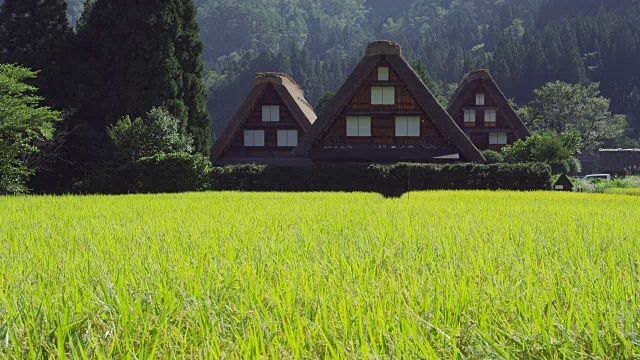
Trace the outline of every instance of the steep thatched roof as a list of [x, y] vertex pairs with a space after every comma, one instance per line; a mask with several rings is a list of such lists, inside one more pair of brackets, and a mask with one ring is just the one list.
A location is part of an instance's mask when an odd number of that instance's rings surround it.
[[451, 114], [456, 114], [464, 104], [465, 99], [468, 97], [469, 93], [474, 92], [478, 82], [482, 82], [491, 96], [495, 98], [499, 109], [504, 113], [508, 121], [512, 124], [515, 134], [520, 138], [525, 138], [532, 135], [520, 117], [515, 111], [504, 94], [493, 79], [488, 70], [483, 69], [466, 73], [457, 90], [450, 102], [447, 111]]
[[276, 73], [257, 73], [256, 78], [256, 84], [229, 122], [212, 147], [211, 152], [211, 158], [214, 163], [219, 158], [232, 142], [235, 135], [242, 127], [269, 86], [273, 87], [291, 113], [294, 119], [306, 133], [317, 118], [311, 106], [304, 97], [304, 92], [298, 84], [286, 74]]
[[427, 114], [441, 133], [449, 138], [467, 160], [479, 162], [485, 162], [484, 158], [478, 150], [436, 99], [404, 57], [398, 44], [390, 41], [376, 41], [369, 44], [364, 57], [346, 81], [309, 131], [301, 140], [295, 151], [298, 154], [305, 154], [309, 152], [314, 144], [326, 133], [344, 109], [350, 102], [379, 62], [384, 59], [398, 75], [401, 80], [405, 83], [408, 90], [413, 95], [421, 109]]

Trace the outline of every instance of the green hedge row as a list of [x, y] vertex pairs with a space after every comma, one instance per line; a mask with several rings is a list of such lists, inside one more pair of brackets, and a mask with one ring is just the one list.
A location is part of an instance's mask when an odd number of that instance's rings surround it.
[[125, 165], [121, 165], [116, 163], [108, 165], [92, 174], [86, 179], [76, 184], [74, 190], [78, 193], [103, 194], [163, 193], [187, 192], [208, 190], [211, 170], [211, 164], [208, 159], [201, 155], [193, 155], [185, 153], [173, 153], [167, 154], [161, 153], [154, 156], [143, 158]]
[[318, 165], [311, 167], [281, 167], [254, 165], [242, 165], [214, 168], [211, 173], [211, 190], [262, 191], [346, 191], [378, 192], [388, 196], [399, 196], [408, 191], [421, 190], [547, 190], [551, 188], [552, 173], [548, 165], [535, 163], [523, 164], [495, 164], [491, 165], [471, 164], [449, 164], [445, 165], [401, 163], [393, 165]]
[[212, 168], [209, 161], [204, 156], [181, 153], [173, 153], [144, 158], [123, 166], [109, 166], [93, 174], [89, 179], [78, 184], [76, 191], [82, 193], [122, 194], [127, 193], [165, 193], [209, 190], [222, 191], [294, 191], [377, 192], [389, 196], [399, 196], [408, 191], [421, 190], [547, 190], [551, 188], [552, 174], [549, 166], [542, 164], [495, 164], [491, 165], [471, 164], [423, 164], [403, 163], [392, 165], [329, 165], [325, 164], [308, 167], [285, 167], [254, 165], [242, 165]]

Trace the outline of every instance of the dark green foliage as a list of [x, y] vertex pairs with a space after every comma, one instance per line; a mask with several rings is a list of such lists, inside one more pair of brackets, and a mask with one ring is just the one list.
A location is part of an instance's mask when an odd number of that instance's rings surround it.
[[104, 194], [149, 193], [169, 193], [207, 190], [211, 168], [209, 160], [200, 154], [176, 153], [165, 154], [161, 153], [150, 157], [145, 157], [123, 166], [113, 163], [109, 166], [105, 166], [93, 172], [87, 179], [75, 184], [74, 193]]
[[79, 33], [79, 47], [87, 55], [84, 79], [88, 80], [84, 97], [84, 116], [91, 120], [91, 126], [97, 129], [105, 129], [124, 116], [141, 117], [153, 107], [162, 107], [181, 120], [180, 128], [182, 133], [193, 135], [196, 151], [207, 154], [210, 146], [209, 116], [206, 107], [206, 97], [203, 81], [203, 65], [201, 57], [203, 46], [199, 38], [199, 28], [195, 20], [196, 10], [191, 0], [152, 0], [141, 2], [97, 0]]
[[494, 150], [486, 150], [482, 151], [482, 153], [483, 157], [484, 156], [487, 161], [487, 164], [495, 164], [504, 162], [504, 156], [500, 153]]
[[513, 163], [533, 163], [537, 162], [550, 164], [554, 173], [568, 173], [579, 168], [579, 161], [573, 157], [581, 147], [582, 142], [579, 133], [575, 131], [562, 134], [557, 134], [551, 131], [547, 131], [541, 133], [535, 134], [524, 140], [518, 140], [513, 145], [505, 146], [502, 150], [502, 154], [506, 162]]
[[54, 123], [60, 120], [60, 113], [39, 105], [43, 99], [33, 94], [37, 91], [35, 87], [25, 84], [25, 81], [36, 79], [36, 73], [27, 69], [7, 64], [0, 64], [0, 194], [15, 193], [26, 191], [24, 183], [28, 175], [33, 173], [30, 162], [31, 156], [38, 153], [39, 149], [37, 145], [52, 138], [54, 134]]
[[160, 108], [152, 108], [144, 118], [138, 118], [133, 121], [127, 116], [122, 119], [114, 126], [109, 129], [109, 136], [116, 147], [118, 154], [125, 161], [134, 161], [143, 157], [148, 157], [160, 153], [184, 152], [188, 153], [192, 151], [193, 138], [189, 135], [181, 133], [178, 128], [179, 121], [165, 110]]
[[71, 84], [67, 80], [70, 71], [69, 62], [69, 44], [72, 34], [67, 21], [67, 6], [65, 0], [5, 0], [0, 9], [0, 63], [14, 63], [34, 70], [39, 71], [38, 78], [29, 79], [29, 83], [39, 89], [38, 94], [44, 97], [44, 103], [57, 109], [61, 109], [69, 105], [69, 101]]
[[531, 129], [535, 131], [550, 131], [558, 133], [574, 132], [579, 134], [582, 147], [579, 149], [591, 152], [596, 150], [606, 141], [619, 138], [624, 135], [628, 125], [625, 115], [612, 115], [610, 108], [610, 100], [602, 96], [599, 89], [599, 84], [593, 83], [586, 86], [569, 84], [557, 81], [545, 85], [541, 88], [534, 91], [535, 99], [528, 105], [519, 110], [521, 114], [527, 121]]
[[211, 164], [205, 157], [199, 154], [193, 155], [186, 153], [173, 153], [169, 154], [158, 154], [154, 156], [140, 159], [129, 166], [131, 175], [133, 179], [129, 186], [129, 192], [134, 193], [163, 193], [178, 192], [199, 191], [206, 190], [208, 186], [209, 176], [211, 169]]
[[266, 191], [310, 191], [379, 192], [388, 196], [399, 196], [408, 191], [429, 190], [462, 190], [466, 189], [515, 190], [548, 190], [551, 185], [551, 171], [548, 165], [540, 164], [502, 164], [490, 165], [468, 164], [455, 164], [447, 165], [402, 163], [395, 165], [316, 165], [312, 167], [281, 167], [254, 165], [231, 166], [214, 168], [211, 174], [211, 189], [216, 190]]
[[336, 94], [333, 92], [326, 92], [323, 96], [317, 103], [314, 108], [314, 112], [319, 116], [323, 113], [330, 101], [334, 98]]

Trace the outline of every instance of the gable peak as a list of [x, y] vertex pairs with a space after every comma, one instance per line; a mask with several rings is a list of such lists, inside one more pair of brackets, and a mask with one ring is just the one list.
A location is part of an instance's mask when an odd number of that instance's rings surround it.
[[304, 90], [288, 75], [283, 73], [271, 72], [260, 72], [256, 74], [256, 84], [268, 83], [272, 83], [274, 84], [287, 86], [288, 85], [294, 87], [302, 93], [304, 93]]
[[395, 42], [386, 40], [377, 40], [369, 43], [365, 53], [365, 57], [371, 57], [383, 55], [392, 55], [401, 56], [401, 48], [399, 44]]

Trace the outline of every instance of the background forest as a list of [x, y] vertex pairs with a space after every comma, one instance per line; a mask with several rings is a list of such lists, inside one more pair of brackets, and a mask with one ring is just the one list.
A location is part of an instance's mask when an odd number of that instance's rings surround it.
[[[581, 131], [584, 151], [592, 151], [600, 147], [640, 147], [640, 68], [636, 65], [640, 54], [640, 0], [241, 0], [150, 0], [142, 2], [119, 0], [0, 0], [3, 26], [0, 35], [0, 61], [42, 71], [29, 83], [52, 109], [61, 112], [55, 139], [30, 168], [45, 169], [44, 162], [55, 163], [46, 170], [57, 179], [35, 177], [31, 188], [65, 189], [126, 153], [150, 153], [139, 149], [125, 149], [123, 144], [138, 143], [149, 123], [178, 139], [166, 151], [180, 149], [206, 156], [212, 139], [216, 138], [254, 83], [256, 71], [278, 71], [288, 73], [305, 89], [307, 100], [316, 105], [327, 92], [336, 91], [360, 59], [369, 40], [384, 39], [399, 41], [408, 60], [413, 62], [444, 104], [467, 71], [487, 67], [507, 96], [515, 102], [533, 130]], [[598, 129], [580, 129], [584, 119], [600, 124]], [[554, 123], [558, 115], [568, 120], [559, 126]], [[105, 131], [121, 120], [118, 131]], [[557, 114], [557, 108], [569, 110], [565, 114]], [[168, 115], [154, 108], [167, 109]], [[560, 80], [555, 86], [544, 86]]]
[[[195, 0], [204, 48], [203, 57], [206, 69], [206, 84], [209, 91], [209, 107], [213, 120], [213, 134], [218, 133], [235, 110], [252, 84], [255, 71], [281, 71], [291, 74], [303, 87], [310, 102], [315, 104], [325, 92], [337, 89], [361, 57], [367, 43], [374, 39], [386, 39], [400, 42], [407, 58], [412, 61], [420, 59], [440, 92], [447, 100], [465, 72], [479, 68], [489, 68], [507, 96], [524, 105], [533, 99], [533, 90], [548, 82], [558, 80], [573, 83], [600, 82], [602, 94], [611, 100], [612, 112], [627, 114], [632, 128], [640, 128], [640, 67], [634, 65], [640, 54], [640, 2], [636, 0], [242, 0]], [[68, 0], [70, 24], [76, 24], [81, 17], [84, 0]], [[634, 130], [629, 135], [635, 139], [640, 135]]]

